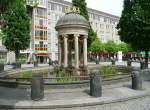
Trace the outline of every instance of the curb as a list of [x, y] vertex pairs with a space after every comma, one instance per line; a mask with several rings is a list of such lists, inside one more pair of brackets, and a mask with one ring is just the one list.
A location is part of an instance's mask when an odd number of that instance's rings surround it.
[[[74, 104], [59, 105], [52, 105], [40, 106], [21, 106], [7, 105], [0, 105], [0, 108], [7, 109], [54, 109], [63, 108], [67, 108], [82, 107], [91, 106], [102, 105], [116, 103], [121, 102], [125, 102], [131, 100], [139, 99], [141, 98], [150, 97], [150, 93], [146, 93], [141, 95], [129, 97], [120, 99], [116, 99], [104, 101], [89, 103]], [[34, 103], [32, 104], [34, 105]]]

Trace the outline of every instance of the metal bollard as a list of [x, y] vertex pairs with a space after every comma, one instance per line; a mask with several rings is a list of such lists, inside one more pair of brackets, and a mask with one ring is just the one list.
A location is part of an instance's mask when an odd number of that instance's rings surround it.
[[111, 60], [113, 66], [114, 64], [115, 66], [115, 60]]
[[96, 60], [96, 64], [99, 64], [99, 60], [97, 58]]
[[20, 69], [21, 67], [21, 63], [19, 62], [16, 62], [14, 65], [13, 63], [14, 69]]
[[3, 71], [4, 71], [4, 64], [0, 64], [0, 72]]
[[90, 95], [94, 97], [101, 97], [102, 95], [102, 81], [99, 73], [97, 71], [96, 73], [92, 73], [90, 77]]
[[34, 67], [38, 67], [38, 62], [36, 60], [34, 63]]
[[130, 59], [127, 61], [127, 66], [131, 66], [131, 62], [132, 63]]
[[142, 88], [142, 78], [141, 80], [140, 72], [138, 71], [133, 71], [132, 74], [132, 89], [139, 90], [143, 89]]
[[140, 68], [142, 69], [146, 69], [146, 66], [144, 61], [141, 61], [140, 64]]
[[44, 96], [44, 83], [42, 75], [36, 75], [32, 77], [31, 84], [31, 99], [36, 101], [42, 99]]

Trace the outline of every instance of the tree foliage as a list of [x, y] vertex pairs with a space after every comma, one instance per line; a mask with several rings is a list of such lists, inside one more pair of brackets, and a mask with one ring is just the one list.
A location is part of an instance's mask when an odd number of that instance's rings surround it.
[[2, 17], [3, 17], [4, 21], [4, 28], [3, 26], [2, 30], [5, 36], [3, 38], [3, 42], [7, 49], [11, 51], [14, 51], [16, 55], [16, 59], [18, 57], [20, 49], [21, 50], [23, 50], [28, 48], [29, 47], [30, 39], [30, 20], [27, 13], [25, 2], [22, 0], [17, 0], [17, 2], [9, 7], [9, 9], [4, 13]]
[[0, 0], [0, 13], [2, 13], [8, 9], [10, 5], [14, 3], [16, 0]]
[[127, 52], [132, 50], [130, 46], [130, 45], [127, 44], [123, 42], [121, 42], [121, 43], [117, 45], [117, 51]]
[[[87, 5], [86, 7], [87, 3], [86, 5], [86, 0], [72, 0], [73, 6], [79, 7], [80, 11], [80, 14], [86, 18], [86, 20], [90, 21], [89, 20], [89, 17], [87, 9]], [[88, 35], [88, 45], [87, 45], [89, 49], [91, 45], [94, 40], [96, 39], [97, 35], [93, 30], [91, 26], [90, 27]], [[89, 24], [90, 26], [90, 23]]]
[[73, 6], [79, 7], [80, 11], [80, 14], [83, 16], [89, 21], [89, 18], [87, 9], [87, 5], [85, 0], [72, 0]]
[[111, 52], [109, 53], [113, 52], [111, 53], [117, 52], [117, 44], [113, 41], [107, 41], [109, 42], [105, 43], [105, 51], [107, 52]]
[[121, 36], [121, 40], [127, 43], [131, 44], [131, 46], [134, 50], [139, 51], [145, 51], [146, 53], [146, 59], [145, 61], [147, 65], [148, 63], [148, 52], [150, 49], [150, 15], [150, 0], [124, 0], [124, 9], [123, 9], [121, 17], [119, 22], [117, 26], [117, 27], [119, 31], [119, 35]]
[[0, 40], [2, 40], [2, 38], [4, 35], [1, 31], [0, 29]]
[[94, 53], [104, 52], [104, 46], [102, 42], [97, 38], [94, 40], [94, 43], [93, 41], [90, 47], [90, 51]]
[[93, 30], [91, 27], [88, 34], [88, 42], [87, 40], [88, 46], [88, 50], [90, 48], [92, 44], [96, 39], [97, 35]]

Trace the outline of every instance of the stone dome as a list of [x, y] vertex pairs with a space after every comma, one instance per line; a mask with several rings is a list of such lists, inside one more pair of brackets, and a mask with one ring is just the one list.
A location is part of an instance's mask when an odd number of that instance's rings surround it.
[[56, 31], [58, 28], [65, 27], [74, 27], [72, 26], [79, 27], [84, 27], [89, 29], [89, 23], [88, 22], [84, 17], [77, 13], [67, 13], [67, 14], [60, 18], [57, 23], [55, 29], [56, 27]]

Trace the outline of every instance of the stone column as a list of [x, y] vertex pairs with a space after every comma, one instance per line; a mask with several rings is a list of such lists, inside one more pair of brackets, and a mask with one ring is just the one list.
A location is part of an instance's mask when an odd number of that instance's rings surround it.
[[87, 36], [84, 36], [83, 45], [83, 49], [84, 61], [84, 65], [86, 68], [87, 64]]
[[67, 35], [65, 35], [64, 38], [64, 67], [68, 67], [68, 44], [67, 39], [68, 41]]
[[59, 66], [63, 65], [62, 64], [61, 59], [61, 39], [59, 37], [58, 41], [59, 39], [58, 44], [58, 46], [59, 58], [58, 57], [59, 62]]
[[79, 67], [79, 46], [78, 39], [79, 35], [77, 34], [75, 34], [74, 37], [75, 51], [75, 68], [78, 69]]
[[68, 38], [68, 67], [72, 67], [72, 44], [73, 42], [71, 40], [70, 42]]

